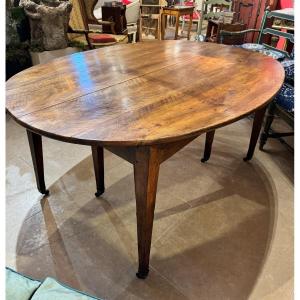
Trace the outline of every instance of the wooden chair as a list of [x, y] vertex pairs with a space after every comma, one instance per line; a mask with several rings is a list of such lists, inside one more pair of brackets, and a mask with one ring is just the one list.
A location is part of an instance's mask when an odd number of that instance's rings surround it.
[[196, 38], [198, 41], [202, 41], [205, 39], [202, 35], [202, 29], [203, 21], [206, 20], [213, 19], [217, 19], [220, 17], [220, 13], [225, 10], [230, 11], [231, 11], [232, 7], [232, 3], [231, 0], [230, 1], [222, 0], [206, 0], [202, 2], [201, 17], [197, 32]]
[[209, 35], [207, 31], [207, 37], [206, 35], [205, 41], [219, 43], [230, 45], [240, 45], [244, 43], [244, 37], [239, 35], [235, 36], [222, 36], [222, 42], [221, 40], [221, 36], [220, 32], [228, 31], [233, 32], [239, 32], [245, 30], [246, 30], [246, 24], [237, 23], [233, 24], [218, 23], [217, 33], [210, 36]]
[[128, 35], [132, 35], [132, 43], [135, 43], [136, 41], [136, 36], [138, 31], [138, 27], [140, 16], [140, 1], [138, 0], [134, 1], [133, 0], [130, 4], [126, 5], [126, 17], [127, 25]]
[[275, 36], [284, 38], [288, 40], [292, 43], [294, 43], [294, 34], [274, 29], [274, 28], [267, 27], [267, 23], [270, 23], [268, 19], [275, 18], [281, 18], [287, 20], [294, 21], [294, 16], [293, 11], [289, 10], [281, 10], [286, 12], [280, 13], [280, 10], [274, 11], [270, 11], [268, 8], [265, 12], [259, 29], [248, 29], [241, 31], [231, 32], [233, 31], [220, 30], [220, 43], [223, 43], [224, 38], [231, 36], [231, 37], [236, 36], [244, 36], [251, 32], [258, 33], [256, 44], [261, 44], [268, 49], [277, 51], [283, 54], [287, 57], [290, 57], [289, 52], [284, 50], [278, 49], [269, 44], [271, 39], [270, 40], [270, 36]]
[[71, 41], [75, 41], [81, 43], [86, 44], [89, 49], [105, 46], [113, 45], [119, 42], [127, 42], [127, 35], [103, 34], [101, 27], [102, 25], [110, 26], [112, 32], [115, 33], [115, 26], [114, 22], [110, 21], [103, 21], [96, 18], [93, 13], [94, 8], [97, 3], [97, 0], [72, 0], [73, 8], [70, 16], [69, 29], [68, 33]]

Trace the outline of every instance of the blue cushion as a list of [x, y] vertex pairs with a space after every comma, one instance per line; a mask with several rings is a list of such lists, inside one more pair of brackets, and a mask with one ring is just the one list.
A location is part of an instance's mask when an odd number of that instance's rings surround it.
[[289, 112], [293, 112], [294, 110], [294, 87], [291, 85], [285, 82], [274, 99], [277, 104], [285, 110]]
[[41, 284], [42, 283], [38, 281], [22, 275], [8, 268], [6, 268], [6, 300], [29, 300]]
[[96, 300], [94, 299], [100, 300], [99, 298], [93, 297], [88, 295], [84, 293], [63, 285], [59, 283], [54, 279], [49, 277], [47, 277], [36, 292], [34, 294], [31, 300]]
[[293, 85], [294, 85], [294, 60], [285, 60], [281, 62], [281, 63], [284, 68], [285, 72], [285, 82], [289, 83]]
[[294, 60], [294, 46], [290, 54], [290, 58]]

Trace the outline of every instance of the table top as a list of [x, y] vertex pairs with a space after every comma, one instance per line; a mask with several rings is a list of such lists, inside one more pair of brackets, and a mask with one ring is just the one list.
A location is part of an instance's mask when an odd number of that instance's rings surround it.
[[28, 129], [40, 134], [57, 139], [80, 144], [127, 145], [156, 144], [174, 141], [198, 135], [209, 130], [220, 127], [239, 119], [266, 104], [277, 92], [283, 83], [284, 71], [281, 65], [273, 59], [258, 53], [224, 45], [186, 41], [156, 41], [141, 43], [120, 45], [82, 52], [56, 59], [51, 62], [32, 67], [17, 74], [7, 81], [6, 92], [6, 108], [15, 120]]

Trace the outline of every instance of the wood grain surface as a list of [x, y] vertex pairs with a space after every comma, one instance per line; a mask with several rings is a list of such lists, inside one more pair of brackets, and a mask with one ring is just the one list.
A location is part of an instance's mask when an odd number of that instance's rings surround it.
[[39, 134], [65, 141], [83, 144], [118, 145], [149, 145], [175, 141], [195, 136], [230, 123], [261, 107], [273, 98], [283, 83], [284, 71], [280, 64], [272, 58], [256, 53], [224, 45], [183, 41], [157, 41], [151, 42], [122, 45], [73, 54], [42, 65], [38, 65], [19, 73], [8, 80], [6, 91], [7, 95], [6, 106], [8, 111], [21, 125]]

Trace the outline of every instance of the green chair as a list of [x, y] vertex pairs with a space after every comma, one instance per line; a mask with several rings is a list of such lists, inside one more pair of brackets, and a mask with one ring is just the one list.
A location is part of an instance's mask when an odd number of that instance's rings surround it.
[[230, 32], [232, 31], [220, 30], [220, 43], [223, 43], [224, 37], [229, 36], [239, 36], [244, 35], [244, 36], [248, 33], [253, 32], [257, 32], [258, 36], [256, 42], [252, 44], [254, 49], [256, 45], [260, 45], [267, 49], [282, 53], [285, 57], [290, 58], [290, 55], [287, 51], [278, 49], [270, 45], [265, 42], [265, 38], [269, 35], [270, 36], [281, 37], [286, 39], [292, 43], [294, 43], [294, 34], [278, 30], [274, 28], [267, 27], [268, 19], [274, 18], [291, 21], [294, 21], [294, 13], [293, 9], [289, 9], [270, 11], [268, 8], [265, 12], [259, 29], [248, 29], [240, 31]]

